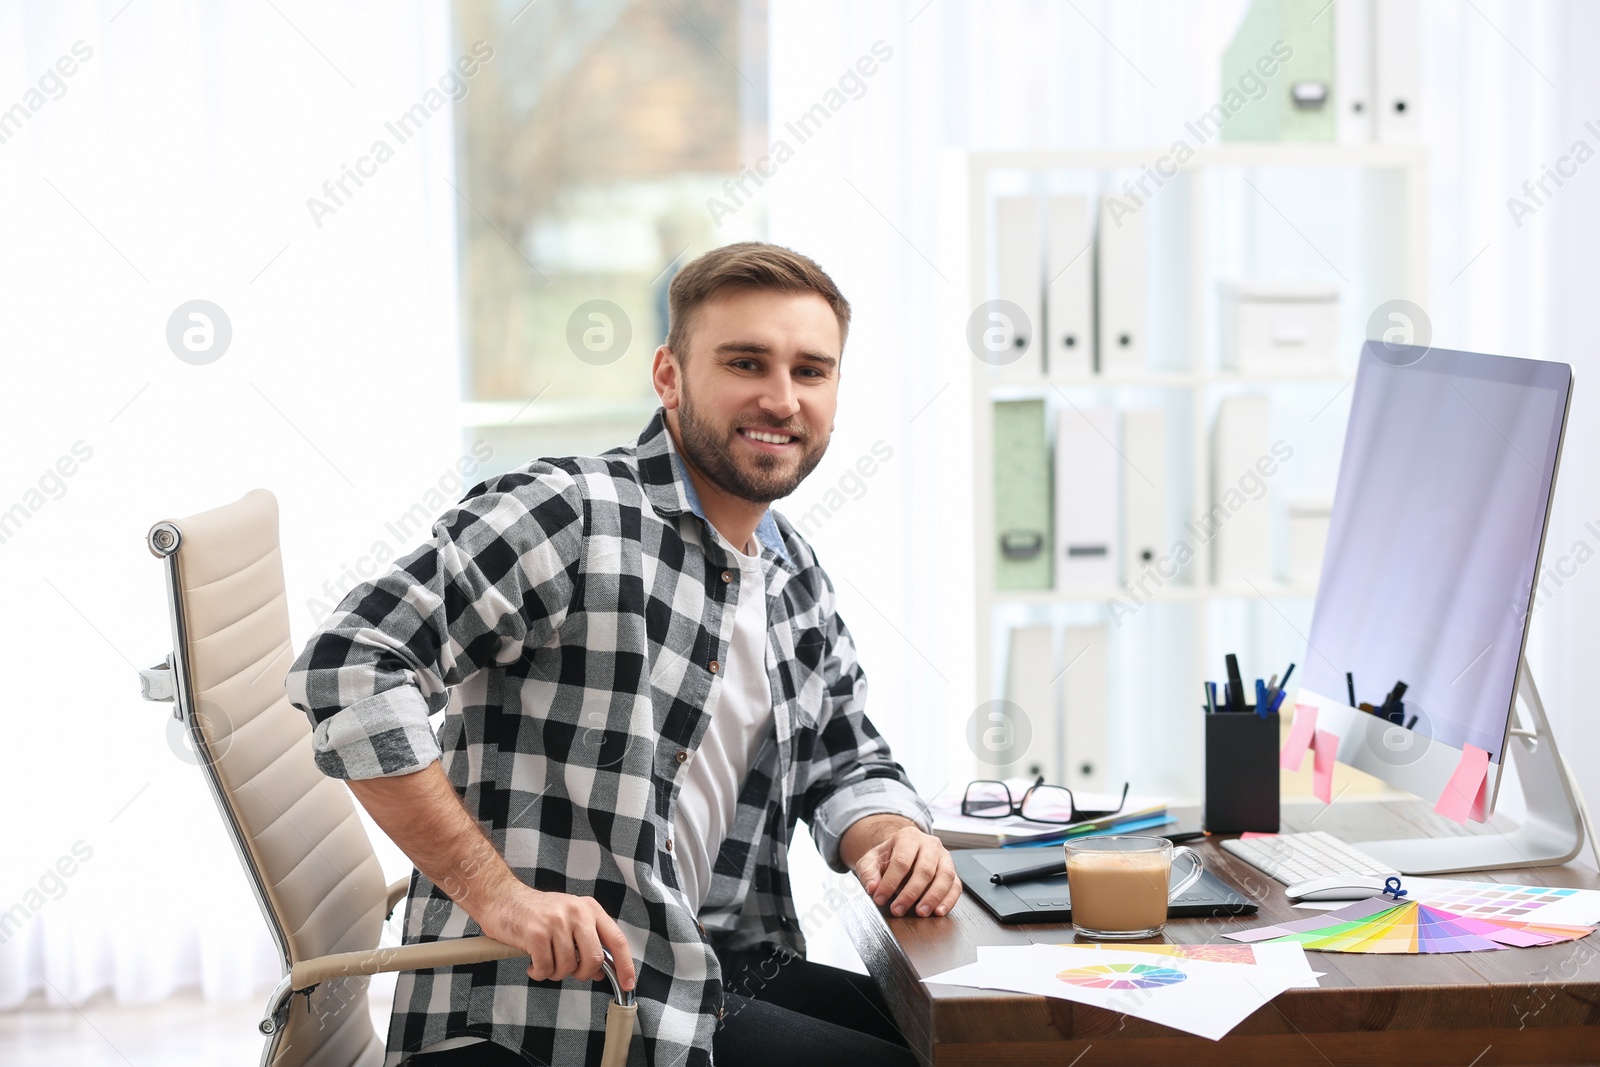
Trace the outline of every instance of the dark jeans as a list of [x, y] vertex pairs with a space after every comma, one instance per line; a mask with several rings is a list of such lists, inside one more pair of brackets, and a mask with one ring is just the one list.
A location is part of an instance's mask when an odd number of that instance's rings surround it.
[[[872, 978], [804, 960], [772, 945], [758, 949], [719, 953], [725, 989], [725, 1014], [712, 1038], [715, 1067], [814, 1067], [831, 1056], [848, 1057], [848, 1067], [914, 1067], [918, 1062], [900, 1034]], [[407, 1059], [410, 1067], [528, 1067], [521, 1055], [492, 1044], [484, 1043]]]
[[914, 1067], [918, 1062], [898, 1030], [873, 978], [804, 960], [772, 945], [760, 949], [720, 953], [726, 998], [725, 1014], [713, 1038], [713, 1056], [716, 1067], [814, 1067], [830, 1056], [848, 1057], [849, 1067]]

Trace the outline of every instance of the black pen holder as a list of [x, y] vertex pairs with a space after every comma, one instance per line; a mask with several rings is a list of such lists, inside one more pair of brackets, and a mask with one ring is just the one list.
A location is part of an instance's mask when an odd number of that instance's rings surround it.
[[1243, 711], [1219, 711], [1205, 715], [1205, 755], [1202, 827], [1210, 833], [1279, 832], [1279, 789], [1280, 716], [1275, 713], [1259, 718], [1251, 705]]

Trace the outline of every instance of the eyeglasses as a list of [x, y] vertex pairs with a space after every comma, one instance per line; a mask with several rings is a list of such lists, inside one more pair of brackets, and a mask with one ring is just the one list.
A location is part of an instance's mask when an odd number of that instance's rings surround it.
[[1085, 810], [1077, 807], [1071, 790], [1065, 787], [1045, 784], [1041, 774], [1019, 799], [1015, 801], [1005, 781], [979, 780], [968, 783], [961, 805], [961, 813], [969, 817], [1000, 819], [1016, 815], [1030, 821], [1053, 824], [1067, 824], [1114, 815], [1123, 810], [1130, 785], [1126, 782], [1116, 808], [1105, 810]]

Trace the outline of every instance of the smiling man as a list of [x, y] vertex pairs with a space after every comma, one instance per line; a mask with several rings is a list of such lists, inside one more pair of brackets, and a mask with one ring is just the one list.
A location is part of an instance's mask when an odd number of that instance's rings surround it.
[[[303, 650], [287, 678], [291, 700], [311, 717], [318, 766], [341, 779], [416, 865], [404, 924], [407, 942], [484, 933], [527, 950], [530, 962], [504, 961], [401, 976], [385, 1064], [598, 1063], [609, 989], [599, 979], [602, 946], [640, 1002], [636, 1049], [648, 1064], [808, 1064], [848, 1055], [853, 1066], [915, 1063], [871, 980], [807, 961], [787, 873], [788, 842], [802, 820], [833, 870], [853, 870], [869, 894], [896, 915], [945, 916], [962, 891], [948, 853], [928, 831], [927, 810], [864, 711], [868, 687], [827, 577], [796, 529], [768, 505], [790, 494], [823, 458], [833, 426], [850, 305], [810, 259], [770, 244], [744, 243], [717, 249], [686, 266], [670, 284], [670, 336], [656, 352], [651, 375], [662, 407], [634, 443], [595, 457], [542, 459], [476, 486], [392, 572], [352, 591]], [[436, 737], [428, 716], [445, 711]]]

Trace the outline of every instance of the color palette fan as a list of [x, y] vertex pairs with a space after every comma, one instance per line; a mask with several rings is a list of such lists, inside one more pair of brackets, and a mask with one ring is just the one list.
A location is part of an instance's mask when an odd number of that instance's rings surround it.
[[1593, 931], [1595, 927], [1558, 925], [1498, 917], [1482, 918], [1419, 902], [1399, 900], [1389, 896], [1375, 896], [1311, 918], [1225, 935], [1234, 940], [1248, 942], [1273, 940], [1298, 942], [1307, 950], [1368, 953], [1442, 953], [1479, 951], [1544, 945], [1580, 939]]

